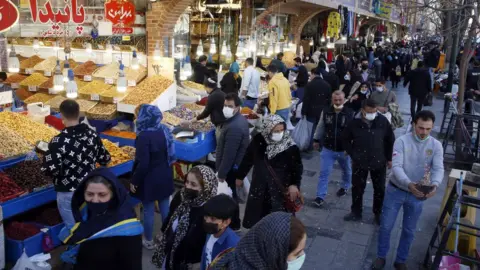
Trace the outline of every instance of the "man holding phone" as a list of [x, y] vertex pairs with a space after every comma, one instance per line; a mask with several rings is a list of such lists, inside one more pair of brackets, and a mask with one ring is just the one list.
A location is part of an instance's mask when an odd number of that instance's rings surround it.
[[54, 137], [49, 144], [43, 159], [42, 171], [53, 178], [55, 190], [57, 193], [57, 203], [60, 214], [67, 228], [72, 228], [75, 223], [71, 208], [71, 201], [73, 193], [84, 177], [96, 168], [97, 163], [104, 165], [108, 164], [111, 158], [109, 153], [105, 148], [98, 134], [83, 123], [79, 122], [80, 114], [79, 104], [73, 100], [66, 100], [61, 103], [60, 108], [61, 117], [65, 127], [60, 134]]

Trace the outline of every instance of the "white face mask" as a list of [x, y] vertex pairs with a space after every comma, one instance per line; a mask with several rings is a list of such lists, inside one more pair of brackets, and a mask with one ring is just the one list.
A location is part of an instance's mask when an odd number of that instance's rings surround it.
[[383, 92], [384, 90], [383, 85], [382, 87], [378, 87], [377, 85], [376, 90], [379, 92]]
[[299, 257], [292, 261], [287, 261], [288, 265], [287, 270], [300, 270], [304, 263], [306, 258], [306, 254], [304, 254], [300, 256]]
[[335, 105], [334, 103], [333, 107], [334, 105], [334, 108], [339, 110], [343, 109], [344, 105], [343, 104], [341, 105]]
[[224, 107], [223, 109], [223, 113], [225, 117], [226, 119], [227, 117], [227, 119], [232, 117], [234, 114], [234, 109], [229, 107]]
[[344, 76], [344, 79], [348, 81], [350, 80], [350, 74], [349, 76], [348, 74]]
[[277, 142], [281, 141], [284, 135], [284, 132], [279, 132], [281, 133], [272, 133], [271, 138], [273, 141]]
[[365, 119], [371, 121], [373, 121], [376, 117], [377, 114], [375, 113], [365, 113]]
[[361, 93], [364, 94], [366, 94], [368, 90], [369, 89], [361, 89]]

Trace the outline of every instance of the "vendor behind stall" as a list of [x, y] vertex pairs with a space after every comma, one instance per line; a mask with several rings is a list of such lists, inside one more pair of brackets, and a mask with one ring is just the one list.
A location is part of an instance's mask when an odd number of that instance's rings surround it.
[[206, 66], [207, 62], [207, 56], [203, 55], [199, 57], [198, 62], [194, 67], [194, 71], [193, 78], [192, 78], [195, 83], [203, 84], [205, 77], [208, 73], [208, 70]]

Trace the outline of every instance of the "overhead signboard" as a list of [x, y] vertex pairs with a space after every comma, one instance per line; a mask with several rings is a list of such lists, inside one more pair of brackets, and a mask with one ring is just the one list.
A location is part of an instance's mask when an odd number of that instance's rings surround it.
[[8, 30], [18, 22], [19, 18], [19, 12], [17, 7], [11, 1], [5, 0], [0, 0], [0, 32], [3, 32]]

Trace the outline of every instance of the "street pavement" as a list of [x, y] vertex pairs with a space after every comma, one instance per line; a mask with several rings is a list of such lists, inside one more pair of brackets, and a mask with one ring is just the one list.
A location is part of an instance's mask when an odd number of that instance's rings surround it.
[[[303, 155], [304, 170], [301, 189], [306, 199], [306, 206], [296, 215], [302, 220], [306, 227], [308, 237], [306, 251], [306, 260], [302, 269], [311, 270], [331, 270], [340, 269], [345, 270], [368, 269], [376, 256], [378, 227], [374, 224], [374, 217], [372, 212], [373, 194], [373, 189], [370, 182], [367, 186], [364, 197], [364, 209], [363, 222], [344, 222], [343, 217], [350, 212], [351, 200], [351, 192], [341, 198], [337, 198], [335, 193], [340, 188], [341, 170], [336, 163], [331, 175], [325, 205], [321, 208], [315, 207], [312, 203], [315, 197], [320, 165], [319, 152]], [[422, 215], [417, 227], [416, 236], [411, 249], [408, 262], [409, 269], [419, 269], [423, 260], [428, 243], [432, 235], [434, 225], [437, 221], [440, 211], [439, 206], [444, 194], [447, 178], [445, 177], [442, 185], [435, 196], [425, 202]], [[405, 127], [395, 130], [396, 137], [405, 134], [410, 120], [410, 102], [407, 89], [399, 88], [396, 92], [399, 106], [405, 121]], [[401, 232], [402, 224], [402, 212], [400, 212], [391, 239], [391, 249], [388, 255], [386, 269], [392, 269]], [[433, 111], [437, 117], [433, 134], [439, 132], [443, 113], [443, 100], [434, 99], [433, 107], [426, 108]], [[155, 269], [151, 263], [152, 251], [144, 250], [144, 269]], [[157, 214], [155, 231], [160, 231], [160, 222]], [[243, 217], [244, 206], [242, 205], [241, 212]], [[242, 234], [246, 233], [245, 229]]]

